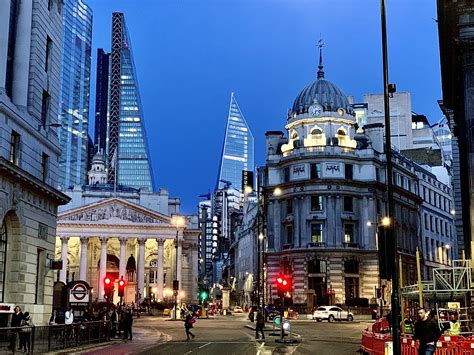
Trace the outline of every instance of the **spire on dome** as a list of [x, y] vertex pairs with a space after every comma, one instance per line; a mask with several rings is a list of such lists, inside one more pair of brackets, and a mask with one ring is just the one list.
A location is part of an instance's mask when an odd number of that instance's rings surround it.
[[323, 61], [322, 56], [322, 49], [324, 46], [324, 44], [322, 38], [318, 41], [319, 52], [320, 50], [319, 57], [319, 63], [317, 75], [317, 79], [324, 79]]

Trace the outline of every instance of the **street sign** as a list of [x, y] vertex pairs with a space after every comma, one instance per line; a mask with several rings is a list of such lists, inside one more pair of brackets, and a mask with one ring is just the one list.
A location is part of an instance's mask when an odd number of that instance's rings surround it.
[[274, 324], [276, 325], [280, 325], [281, 320], [280, 316], [275, 316], [273, 320]]
[[448, 309], [459, 309], [460, 307], [460, 302], [448, 302]]

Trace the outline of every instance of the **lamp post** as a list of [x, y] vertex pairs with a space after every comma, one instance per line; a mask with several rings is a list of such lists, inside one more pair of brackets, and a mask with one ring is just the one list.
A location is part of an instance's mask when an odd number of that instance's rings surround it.
[[259, 260], [261, 257], [261, 266], [262, 264], [261, 270], [259, 268], [259, 273], [262, 272], [261, 276], [262, 292], [261, 291], [262, 297], [262, 310], [264, 318], [265, 319], [266, 319], [265, 306], [265, 284], [266, 286], [265, 277], [265, 237], [263, 233], [260, 233], [258, 237], [259, 243], [260, 245], [261, 243], [260, 251], [261, 249], [261, 255], [259, 255]]
[[177, 317], [177, 299], [179, 290], [178, 269], [178, 255], [179, 233], [179, 229], [180, 225], [184, 224], [183, 217], [176, 215], [177, 216], [173, 216], [172, 220], [176, 226], [176, 246], [175, 244], [176, 252], [175, 273], [175, 277], [173, 281], [173, 285], [174, 305], [175, 310], [174, 313], [174, 318], [176, 321]]
[[385, 134], [386, 176], [387, 187], [388, 209], [389, 224], [387, 227], [387, 233], [388, 239], [391, 243], [390, 247], [392, 248], [394, 255], [391, 261], [392, 275], [392, 289], [391, 302], [392, 324], [393, 354], [398, 355], [401, 353], [400, 336], [400, 316], [398, 266], [397, 249], [398, 249], [397, 240], [394, 229], [395, 206], [393, 196], [392, 165], [391, 136], [389, 97], [388, 60], [386, 19], [385, 8], [385, 0], [380, 0], [381, 20], [382, 53], [383, 65], [384, 100]]

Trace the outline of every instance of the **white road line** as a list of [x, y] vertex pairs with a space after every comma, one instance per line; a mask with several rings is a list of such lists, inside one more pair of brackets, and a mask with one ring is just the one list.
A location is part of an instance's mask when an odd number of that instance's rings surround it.
[[200, 349], [205, 347], [206, 346], [211, 344], [211, 342], [209, 342], [205, 344], [197, 348], [199, 348]]
[[260, 346], [261, 347], [263, 347], [265, 344], [265, 342], [262, 342]]
[[256, 355], [260, 355], [261, 351], [259, 350]]

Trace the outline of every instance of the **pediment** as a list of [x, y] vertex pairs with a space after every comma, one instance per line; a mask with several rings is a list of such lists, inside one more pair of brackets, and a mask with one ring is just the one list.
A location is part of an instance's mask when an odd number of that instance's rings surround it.
[[170, 217], [119, 198], [112, 198], [103, 200], [87, 205], [60, 213], [58, 217], [59, 222], [67, 221], [112, 223], [116, 224], [125, 223], [138, 223], [155, 224], [170, 225]]

